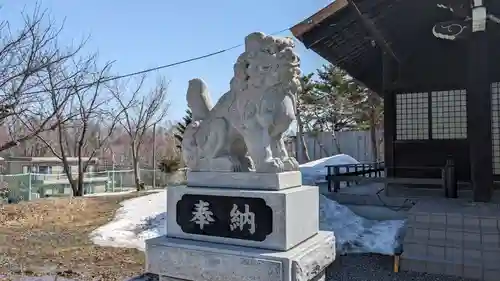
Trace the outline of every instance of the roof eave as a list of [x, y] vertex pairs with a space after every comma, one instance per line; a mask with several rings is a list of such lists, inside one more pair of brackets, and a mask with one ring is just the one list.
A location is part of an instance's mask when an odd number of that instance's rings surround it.
[[335, 1], [303, 21], [293, 26], [290, 30], [295, 37], [299, 39], [305, 33], [309, 31], [329, 17], [344, 8], [348, 6], [348, 0], [335, 0]]

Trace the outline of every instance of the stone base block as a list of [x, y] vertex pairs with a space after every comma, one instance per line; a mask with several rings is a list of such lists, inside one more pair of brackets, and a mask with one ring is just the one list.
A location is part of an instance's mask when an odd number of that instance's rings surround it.
[[230, 281], [241, 280], [264, 281], [298, 281], [323, 280], [325, 270], [335, 259], [335, 238], [333, 233], [320, 231], [318, 234], [290, 250], [286, 252], [265, 250], [253, 248], [173, 238], [163, 236], [146, 241], [146, 271], [160, 276], [160, 280], [167, 281], [173, 281], [177, 279], [197, 281]]
[[256, 173], [250, 172], [246, 173], [238, 172], [193, 172], [191, 171], [187, 173], [187, 185], [194, 187], [210, 187], [219, 188], [250, 189], [273, 190], [278, 190], [301, 186], [302, 184], [302, 177], [300, 171], [294, 171], [279, 173]]
[[[167, 236], [172, 237], [236, 245], [284, 251], [292, 248], [309, 238], [317, 234], [319, 227], [319, 195], [317, 186], [303, 186], [276, 191], [262, 190], [242, 190], [222, 188], [213, 188], [179, 187], [169, 189], [167, 198]], [[249, 235], [247, 229], [243, 229], [244, 233], [237, 228], [230, 230], [230, 226], [233, 222], [229, 215], [234, 211], [231, 207], [238, 206], [242, 212], [245, 208], [254, 213], [255, 221], [254, 234], [261, 234], [255, 239], [255, 235]], [[205, 210], [211, 213], [209, 221], [202, 228], [196, 224], [194, 216], [196, 212], [195, 204], [203, 201]], [[218, 225], [216, 229], [211, 232], [211, 224]], [[236, 230], [241, 232], [241, 236], [233, 236]], [[245, 203], [250, 200], [259, 204]]]
[[[159, 281], [186, 281], [186, 280], [175, 278], [170, 277], [166, 276], [159, 276]], [[325, 281], [325, 274], [323, 271], [323, 273], [319, 275], [315, 278], [310, 281]]]

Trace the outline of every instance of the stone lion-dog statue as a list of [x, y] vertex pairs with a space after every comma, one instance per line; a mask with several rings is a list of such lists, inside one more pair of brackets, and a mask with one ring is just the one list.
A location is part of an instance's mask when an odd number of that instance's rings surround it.
[[192, 112], [192, 121], [185, 130], [182, 143], [183, 158], [190, 171], [246, 172], [273, 173], [298, 170], [299, 164], [294, 158], [288, 155], [283, 139], [283, 135], [295, 119], [295, 109], [297, 93], [301, 90], [299, 57], [293, 52], [294, 42], [289, 38], [278, 38], [257, 32], [249, 35], [245, 38], [245, 50], [238, 58], [234, 66], [234, 76], [230, 83], [230, 90], [221, 97], [213, 107], [205, 82], [200, 79], [190, 79], [187, 94], [187, 103]]

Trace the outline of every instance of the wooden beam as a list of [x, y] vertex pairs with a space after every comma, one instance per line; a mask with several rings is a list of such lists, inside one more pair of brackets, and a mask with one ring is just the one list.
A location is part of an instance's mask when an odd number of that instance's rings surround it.
[[468, 53], [466, 57], [468, 62], [467, 73], [468, 77], [467, 96], [467, 132], [470, 149], [470, 158], [471, 180], [473, 188], [473, 201], [486, 202], [491, 201], [493, 190], [492, 144], [491, 117], [491, 82], [489, 78], [488, 40], [487, 31], [478, 31], [471, 34], [468, 41]]
[[340, 10], [348, 6], [347, 0], [336, 0], [310, 17], [300, 23], [297, 24], [290, 29], [291, 32], [299, 41], [303, 34], [307, 32], [322, 22], [326, 19]]
[[374, 41], [397, 62], [400, 63], [400, 61], [379, 30], [378, 30], [373, 22], [361, 12], [353, 0], [347, 0], [349, 5], [367, 30], [369, 34], [373, 37]]

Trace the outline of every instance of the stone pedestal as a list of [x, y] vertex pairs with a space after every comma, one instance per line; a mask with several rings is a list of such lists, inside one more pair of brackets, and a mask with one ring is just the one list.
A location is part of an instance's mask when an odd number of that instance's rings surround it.
[[146, 271], [160, 275], [160, 280], [189, 280], [198, 281], [211, 280], [224, 281], [243, 280], [266, 281], [297, 281], [320, 280], [324, 278], [324, 270], [335, 260], [335, 238], [332, 232], [319, 232], [319, 197], [318, 186], [302, 186], [300, 172], [289, 172], [278, 174], [240, 173], [202, 173], [190, 172], [188, 176], [188, 187], [171, 188], [167, 192], [167, 236], [146, 241]]

